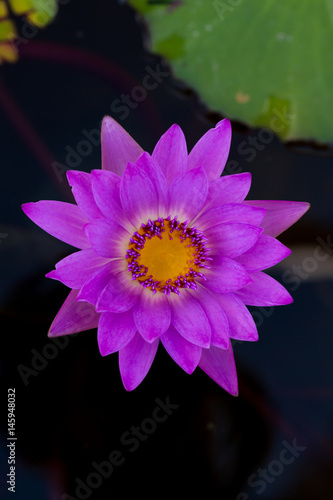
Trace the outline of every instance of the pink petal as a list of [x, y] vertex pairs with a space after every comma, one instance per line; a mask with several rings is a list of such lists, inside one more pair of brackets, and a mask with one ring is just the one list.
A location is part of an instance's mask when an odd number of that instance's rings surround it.
[[138, 331], [147, 342], [151, 342], [160, 336], [169, 328], [171, 320], [171, 311], [169, 303], [165, 294], [159, 293], [154, 294], [149, 290], [144, 290], [139, 300], [133, 308], [134, 320]]
[[135, 227], [139, 228], [141, 224], [146, 222], [149, 218], [153, 220], [157, 218], [158, 214], [158, 197], [154, 186], [148, 175], [146, 172], [134, 164], [128, 163], [121, 180], [120, 189], [120, 198], [125, 214]]
[[132, 312], [116, 313], [105, 312], [101, 314], [98, 327], [98, 343], [100, 352], [102, 356], [105, 356], [120, 350], [130, 342], [134, 336], [137, 330], [136, 326], [134, 322]]
[[95, 271], [109, 262], [109, 260], [103, 258], [96, 254], [93, 249], [85, 249], [67, 256], [56, 264], [56, 269], [47, 274], [46, 277], [58, 280], [70, 288], [79, 289], [82, 287], [85, 282]]
[[262, 232], [262, 229], [248, 224], [236, 222], [232, 222], [228, 223], [223, 223], [205, 230], [205, 236], [208, 240], [208, 244], [212, 254], [221, 255], [231, 258], [236, 257], [245, 252], [255, 244]]
[[209, 185], [209, 189], [205, 206], [205, 210], [212, 207], [228, 203], [240, 203], [244, 201], [249, 191], [251, 184], [251, 174], [246, 172], [239, 174], [224, 176], [214, 180]]
[[107, 258], [126, 258], [126, 249], [131, 236], [125, 229], [118, 224], [110, 220], [104, 219], [94, 220], [87, 224], [86, 224], [84, 229], [92, 247], [99, 256]]
[[188, 168], [188, 157], [186, 141], [182, 130], [177, 124], [173, 124], [168, 130], [159, 140], [156, 145], [152, 154], [153, 159], [157, 162], [164, 174], [169, 186], [177, 176], [186, 172]]
[[287, 201], [263, 200], [256, 201], [248, 200], [244, 202], [249, 205], [267, 209], [266, 214], [260, 226], [264, 229], [264, 233], [275, 238], [277, 236], [287, 229], [304, 215], [310, 207], [310, 204], [305, 202]]
[[27, 203], [22, 205], [22, 209], [27, 216], [36, 224], [51, 235], [75, 247], [82, 249], [89, 248], [90, 244], [84, 232], [83, 227], [89, 220], [82, 214], [79, 206], [65, 202], [44, 200], [34, 203]]
[[237, 261], [249, 272], [251, 272], [266, 269], [276, 264], [291, 254], [291, 250], [274, 238], [262, 233], [256, 243], [246, 252], [236, 258]]
[[225, 293], [240, 289], [249, 283], [251, 283], [251, 278], [242, 266], [237, 262], [232, 259], [225, 257], [215, 256], [210, 267], [205, 273], [207, 280], [202, 282], [204, 286], [215, 292]]
[[231, 344], [227, 350], [213, 346], [209, 349], [203, 349], [200, 361], [199, 366], [208, 376], [224, 389], [232, 395], [237, 396], [238, 394], [238, 390], [237, 373]]
[[50, 337], [54, 337], [76, 333], [97, 327], [100, 315], [95, 310], [91, 304], [75, 301], [78, 294], [78, 290], [72, 290], [69, 294], [56, 316], [51, 325], [48, 335]]
[[289, 293], [281, 284], [271, 277], [261, 271], [249, 274], [254, 282], [235, 292], [237, 295], [246, 305], [264, 306], [283, 305], [290, 304], [293, 300]]
[[101, 137], [102, 159], [102, 169], [111, 171], [120, 176], [122, 175], [128, 162], [132, 162], [134, 163], [143, 151], [141, 147], [136, 142], [116, 121], [109, 116], [104, 116], [102, 123]]
[[[266, 210], [258, 208], [236, 203], [217, 206], [209, 209], [196, 219], [195, 222], [196, 226], [202, 231], [206, 230], [206, 229], [219, 224], [229, 222], [241, 222], [257, 226], [262, 222]], [[253, 210], [248, 210], [250, 208]]]
[[151, 366], [157, 351], [159, 340], [157, 339], [151, 343], [146, 342], [138, 332], [131, 341], [123, 348], [119, 352], [119, 365], [121, 377], [125, 388], [128, 391], [134, 390], [142, 381], [147, 374]]
[[103, 170], [92, 170], [91, 175], [92, 191], [97, 205], [105, 217], [117, 223], [131, 232], [133, 232], [133, 227], [130, 223], [125, 215], [121, 205], [119, 192], [120, 186], [120, 177], [112, 172]]
[[109, 312], [120, 313], [125, 312], [132, 308], [138, 300], [144, 288], [136, 282], [131, 281], [128, 271], [124, 271], [114, 275], [112, 275], [107, 285], [102, 292], [96, 304], [96, 310], [99, 312]]
[[180, 220], [191, 220], [196, 216], [203, 206], [206, 200], [208, 189], [208, 182], [206, 174], [202, 167], [196, 169], [190, 170], [174, 179], [169, 189], [170, 203], [170, 214], [173, 218], [176, 214]]
[[167, 216], [168, 202], [168, 185], [164, 175], [162, 171], [159, 166], [148, 153], [144, 152], [139, 158], [136, 163], [136, 165], [143, 169], [147, 174], [152, 182], [155, 188], [158, 198], [159, 216], [165, 217]]
[[196, 345], [189, 342], [182, 336], [178, 333], [171, 324], [169, 328], [160, 338], [160, 339], [164, 347], [173, 360], [187, 373], [191, 375], [197, 366], [201, 356], [202, 348]]
[[69, 184], [72, 188], [73, 195], [78, 205], [82, 211], [88, 219], [96, 219], [103, 218], [103, 215], [96, 203], [92, 192], [91, 177], [89, 173], [78, 171], [67, 171], [67, 177]]
[[228, 317], [229, 329], [229, 337], [235, 339], [249, 341], [258, 341], [258, 334], [256, 326], [252, 316], [247, 308], [241, 300], [233, 293], [226, 293], [224, 294], [216, 294], [215, 298], [222, 307]]
[[227, 349], [229, 345], [229, 328], [228, 319], [223, 309], [215, 299], [216, 293], [214, 295], [201, 285], [199, 284], [197, 290], [188, 292], [193, 296], [197, 296], [199, 302], [206, 314], [211, 328], [211, 345], [214, 345], [223, 349]]
[[86, 301], [94, 305], [96, 305], [99, 298], [102, 292], [105, 288], [109, 282], [111, 277], [116, 274], [122, 271], [124, 266], [122, 260], [113, 260], [96, 271], [84, 284], [79, 293], [76, 300]]
[[195, 169], [199, 167], [203, 167], [207, 174], [209, 181], [217, 178], [221, 175], [227, 160], [229, 153], [231, 141], [231, 125], [229, 119], [224, 119], [218, 123], [214, 129], [210, 129], [196, 144], [189, 155], [189, 169]]
[[211, 332], [211, 328], [205, 312], [199, 302], [192, 297], [187, 291], [186, 289], [182, 289], [180, 297], [173, 294], [169, 296], [172, 314], [172, 324], [183, 337], [190, 342], [201, 347], [208, 347], [210, 344]]

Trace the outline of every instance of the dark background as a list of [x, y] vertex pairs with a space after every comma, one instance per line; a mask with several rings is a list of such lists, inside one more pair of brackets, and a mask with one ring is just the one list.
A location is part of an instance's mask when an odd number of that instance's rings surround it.
[[[72, 200], [64, 172], [68, 167], [68, 151], [76, 151], [86, 132], [99, 128], [104, 114], [111, 114], [149, 153], [165, 129], [176, 122], [184, 129], [189, 148], [222, 117], [209, 112], [196, 94], [174, 78], [166, 64], [146, 50], [147, 34], [133, 11], [122, 2], [107, 0], [86, 1], [72, 0], [62, 6], [54, 22], [20, 47], [20, 62], [0, 66], [1, 208], [0, 246], [1, 362], [1, 498], [21, 500], [56, 500], [65, 498], [107, 499], [138, 494], [150, 498], [204, 493], [208, 498], [277, 500], [333, 498], [333, 406], [332, 331], [333, 271], [331, 254], [320, 262], [314, 258], [319, 239], [331, 241], [333, 201], [332, 151], [308, 144], [284, 145], [275, 137], [250, 159], [242, 144], [261, 133], [233, 122], [233, 140], [227, 170], [250, 171], [254, 179], [249, 199], [287, 199], [311, 202], [311, 210], [279, 239], [294, 250], [293, 255], [270, 272], [292, 292], [294, 304], [270, 309], [252, 308], [261, 339], [256, 343], [236, 343], [234, 348], [239, 377], [240, 395], [234, 399], [198, 369], [191, 376], [186, 375], [160, 347], [148, 376], [135, 391], [127, 393], [121, 384], [116, 353], [103, 359], [98, 350], [95, 330], [59, 339], [58, 345], [47, 337], [48, 328], [69, 290], [64, 286], [43, 276], [73, 249], [40, 230], [21, 212], [21, 203], [43, 199]], [[148, 67], [158, 66], [170, 74], [121, 120], [114, 101], [142, 83]], [[7, 491], [7, 388], [16, 388], [16, 496]], [[112, 450], [118, 450], [125, 460], [88, 492], [77, 495], [77, 477], [85, 483], [95, 470], [92, 464], [107, 461]], [[94, 144], [88, 154], [77, 157], [75, 168], [86, 171], [100, 167], [100, 147]], [[156, 398], [179, 407], [150, 430], [148, 421], [157, 406]], [[122, 434], [141, 424], [150, 434], [135, 448], [123, 443]], [[294, 445], [298, 446], [294, 462], [281, 465], [282, 449]], [[267, 475], [260, 488], [257, 474]]]

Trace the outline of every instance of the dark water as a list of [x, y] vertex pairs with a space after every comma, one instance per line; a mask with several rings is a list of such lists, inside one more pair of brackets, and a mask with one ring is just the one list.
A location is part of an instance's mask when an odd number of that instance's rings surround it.
[[[253, 311], [259, 330], [259, 343], [236, 343], [234, 347], [241, 393], [237, 399], [227, 394], [199, 370], [189, 377], [160, 349], [148, 376], [135, 392], [127, 393], [121, 384], [116, 355], [103, 358], [99, 355], [95, 330], [53, 341], [45, 336], [51, 322], [67, 294], [66, 286], [43, 277], [55, 263], [71, 251], [68, 246], [47, 235], [22, 214], [21, 203], [43, 199], [72, 200], [65, 178], [65, 169], [75, 168], [87, 171], [100, 167], [100, 152], [96, 132], [105, 113], [114, 116], [146, 151], [151, 151], [161, 134], [175, 121], [183, 128], [190, 149], [201, 135], [215, 124], [198, 98], [174, 81], [167, 66], [144, 50], [141, 28], [130, 8], [113, 1], [82, 2], [71, 0], [61, 10], [54, 23], [23, 45], [19, 63], [0, 67], [1, 197], [0, 251], [1, 255], [1, 394], [2, 404], [1, 498], [21, 500], [52, 500], [78, 498], [107, 499], [134, 494], [152, 498], [202, 492], [209, 498], [246, 500], [263, 499], [308, 500], [333, 497], [333, 406], [332, 331], [333, 275], [331, 242], [333, 207], [332, 156], [326, 151], [311, 151], [311, 155], [283, 145], [275, 138], [263, 145], [257, 132], [235, 127], [230, 158], [240, 171], [250, 171], [254, 177], [250, 199], [290, 199], [311, 202], [311, 211], [279, 239], [295, 250], [294, 259], [272, 270], [272, 275], [284, 283], [294, 297], [294, 305]], [[16, 494], [9, 493], [3, 477], [9, 472], [7, 439], [6, 404], [8, 387], [16, 390]], [[156, 88], [145, 90], [146, 73], [155, 74]], [[257, 137], [259, 147], [246, 153], [249, 136]]]

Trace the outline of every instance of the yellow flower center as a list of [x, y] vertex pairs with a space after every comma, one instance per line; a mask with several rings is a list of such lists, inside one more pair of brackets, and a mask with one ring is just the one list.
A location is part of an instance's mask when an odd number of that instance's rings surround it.
[[173, 280], [181, 275], [185, 276], [189, 271], [191, 266], [198, 271], [198, 266], [195, 266], [193, 260], [193, 247], [191, 251], [191, 240], [187, 237], [182, 241], [179, 234], [175, 232], [171, 233], [168, 227], [160, 238], [156, 236], [146, 240], [144, 248], [140, 252], [140, 256], [137, 260], [138, 263], [148, 268], [147, 274], [152, 275], [154, 279], [164, 283], [169, 279]]
[[128, 262], [128, 269], [132, 274], [132, 280], [138, 280], [140, 285], [150, 289], [155, 293], [159, 291], [169, 295], [171, 291], [180, 295], [179, 288], [197, 288], [194, 278], [199, 277], [204, 278], [204, 275], [200, 272], [200, 268], [209, 268], [204, 262], [211, 259], [207, 256], [206, 240], [202, 234], [194, 228], [187, 228], [187, 222], [181, 223], [175, 218], [168, 217], [167, 219], [160, 218], [154, 221], [148, 220], [147, 224], [142, 224], [141, 228], [135, 232], [130, 240], [126, 258]]

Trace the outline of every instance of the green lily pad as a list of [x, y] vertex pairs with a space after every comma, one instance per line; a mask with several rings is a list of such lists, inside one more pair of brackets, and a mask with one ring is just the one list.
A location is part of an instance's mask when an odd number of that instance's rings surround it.
[[333, 67], [332, 58], [333, 36], [333, 0], [212, 0], [128, 0], [144, 17], [148, 24], [150, 35], [150, 50], [168, 59], [175, 75], [196, 91], [209, 108], [233, 119], [244, 122], [250, 126], [269, 127], [284, 140], [312, 140], [324, 143], [333, 140]]

